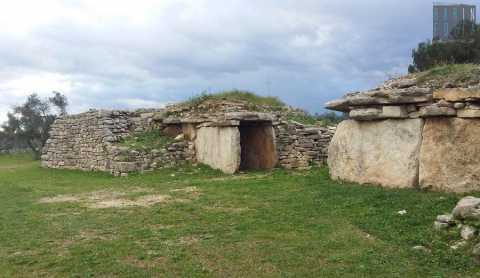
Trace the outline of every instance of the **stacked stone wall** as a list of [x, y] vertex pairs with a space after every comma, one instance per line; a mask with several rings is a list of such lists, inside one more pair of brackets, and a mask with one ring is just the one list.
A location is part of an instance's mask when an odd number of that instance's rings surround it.
[[[194, 107], [173, 106], [160, 110], [116, 111], [101, 111], [93, 110], [85, 113], [59, 118], [52, 126], [49, 139], [44, 148], [42, 158], [43, 167], [55, 168], [74, 169], [89, 171], [106, 171], [118, 176], [124, 176], [131, 172], [141, 172], [163, 167], [171, 167], [186, 163], [197, 163], [197, 157], [195, 141], [199, 128], [203, 126], [228, 126], [238, 128], [241, 121], [255, 121], [272, 124], [275, 132], [275, 144], [278, 157], [278, 166], [290, 169], [305, 169], [312, 165], [326, 163], [328, 145], [334, 133], [335, 128], [327, 128], [308, 126], [287, 120], [284, 113], [280, 111], [267, 113], [255, 111], [249, 111], [249, 105], [241, 102], [212, 102]], [[163, 134], [172, 138], [172, 143], [168, 144], [160, 149], [138, 150], [120, 143], [126, 137], [153, 130], [160, 130]]]
[[89, 171], [103, 171], [110, 172], [115, 175], [125, 175], [131, 172], [148, 170], [153, 168], [166, 167], [193, 160], [193, 144], [181, 139], [176, 141], [159, 150], [145, 151], [138, 151], [120, 145], [121, 140], [130, 135], [155, 129], [162, 129], [162, 123], [154, 121], [157, 114], [150, 111], [131, 112], [123, 111], [99, 111], [93, 110], [88, 112], [57, 119], [51, 128], [50, 135], [43, 150], [42, 165], [49, 168], [74, 169]]
[[304, 169], [314, 164], [322, 164], [326, 163], [328, 152], [328, 146], [335, 132], [335, 127], [323, 128], [325, 127], [307, 127], [301, 124], [283, 121], [275, 126], [274, 124], [277, 144], [277, 151], [279, 158], [279, 166], [289, 169]]

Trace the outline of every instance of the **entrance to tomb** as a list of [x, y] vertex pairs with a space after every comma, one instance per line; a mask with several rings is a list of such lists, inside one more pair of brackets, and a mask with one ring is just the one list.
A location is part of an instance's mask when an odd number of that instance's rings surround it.
[[241, 121], [239, 128], [240, 134], [241, 156], [240, 170], [264, 170], [273, 169], [276, 165], [278, 160], [275, 143], [275, 135], [273, 127], [270, 122]]

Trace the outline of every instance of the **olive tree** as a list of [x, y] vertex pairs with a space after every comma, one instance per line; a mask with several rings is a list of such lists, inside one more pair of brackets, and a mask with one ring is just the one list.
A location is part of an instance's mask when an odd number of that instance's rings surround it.
[[7, 113], [8, 120], [2, 126], [4, 137], [16, 141], [25, 143], [34, 155], [34, 159], [39, 159], [43, 148], [48, 138], [51, 125], [59, 115], [65, 115], [68, 103], [66, 97], [62, 94], [58, 92], [53, 92], [53, 97], [46, 99], [42, 99], [36, 94], [32, 94], [29, 96], [24, 104], [14, 107], [12, 112]]

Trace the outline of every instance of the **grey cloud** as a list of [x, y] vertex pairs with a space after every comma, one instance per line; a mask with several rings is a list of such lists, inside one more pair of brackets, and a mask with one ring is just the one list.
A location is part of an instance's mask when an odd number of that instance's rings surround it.
[[[31, 33], [25, 37], [0, 32], [0, 37], [4, 43], [0, 46], [0, 82], [38, 73], [56, 73], [70, 81], [69, 93], [74, 112], [89, 107], [131, 107], [143, 104], [160, 104], [180, 100], [205, 90], [214, 91], [233, 88], [248, 89], [263, 94], [275, 94], [288, 102], [315, 112], [321, 110], [324, 102], [354, 89], [365, 89], [381, 82], [388, 74], [404, 72], [410, 60], [410, 50], [420, 41], [430, 37], [431, 21], [431, 2], [412, 0], [330, 1], [325, 0], [283, 1], [233, 1], [173, 1], [167, 8], [144, 10], [147, 21], [136, 24], [121, 18], [93, 18], [91, 23], [60, 16], [47, 24], [32, 27]], [[80, 2], [72, 2], [79, 13], [89, 13]], [[13, 96], [9, 89], [0, 84], [0, 94]], [[39, 89], [33, 87], [25, 93]], [[58, 88], [41, 88], [50, 91]]]

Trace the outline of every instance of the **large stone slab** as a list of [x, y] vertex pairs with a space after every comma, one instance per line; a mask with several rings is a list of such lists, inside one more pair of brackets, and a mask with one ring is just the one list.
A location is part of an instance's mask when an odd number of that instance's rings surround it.
[[461, 109], [457, 111], [457, 117], [462, 118], [480, 118], [480, 110], [476, 109]]
[[421, 103], [427, 103], [433, 101], [433, 94], [431, 89], [412, 87], [413, 88], [402, 89], [376, 90], [359, 93], [352, 93], [339, 100], [330, 101], [325, 104], [327, 109], [345, 112], [349, 112], [352, 107], [362, 107], [390, 105], [416, 104]]
[[423, 136], [423, 140], [420, 157], [420, 185], [425, 188], [430, 188], [437, 190], [456, 192], [464, 192], [480, 190], [480, 119], [442, 118], [431, 118], [426, 120]]
[[367, 122], [361, 122], [353, 120], [344, 121], [339, 125], [329, 148], [328, 163], [332, 179], [355, 182], [363, 184], [368, 183], [397, 188], [413, 187], [418, 185], [418, 176], [419, 150], [422, 138], [423, 119], [409, 119], [397, 120], [392, 119], [383, 121]]
[[444, 100], [452, 102], [463, 101], [470, 99], [479, 100], [480, 98], [480, 89], [478, 88], [451, 88], [447, 89], [441, 89], [434, 92], [433, 95], [434, 99], [444, 99]]
[[241, 160], [241, 156], [240, 133], [238, 127], [200, 127], [197, 132], [195, 142], [197, 160], [201, 163], [208, 165], [215, 169], [218, 169], [226, 173], [233, 174], [239, 170]]

